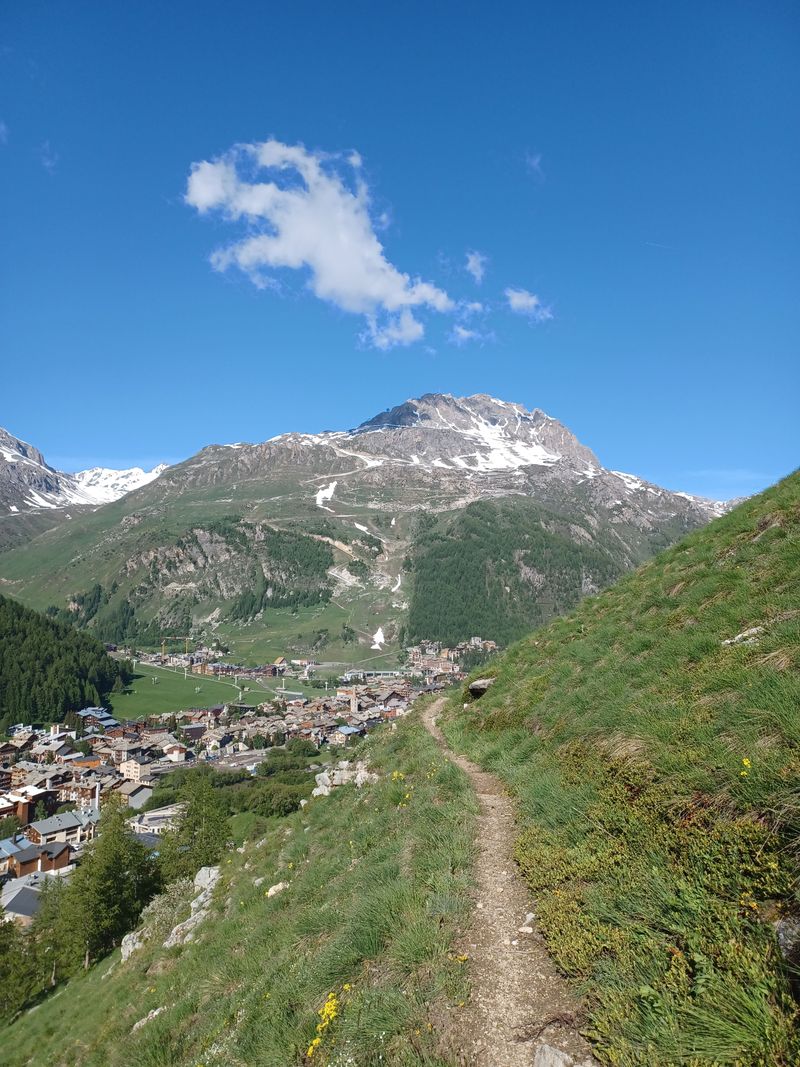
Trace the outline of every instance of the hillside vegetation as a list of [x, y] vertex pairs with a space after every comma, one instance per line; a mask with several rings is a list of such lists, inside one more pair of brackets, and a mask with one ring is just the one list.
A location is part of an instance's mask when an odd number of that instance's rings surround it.
[[800, 818], [800, 476], [796, 474], [675, 546], [604, 593], [516, 645], [494, 665], [495, 683], [483, 698], [464, 707], [454, 699], [448, 729], [451, 741], [503, 777], [519, 801], [521, 827], [516, 855], [536, 898], [539, 921], [555, 960], [588, 997], [589, 1030], [601, 1059], [612, 1064], [794, 1064], [800, 1061], [796, 1004], [773, 924], [797, 912], [798, 836]]
[[474, 503], [456, 512], [437, 516], [423, 514], [410, 558], [413, 587], [407, 627], [409, 640], [432, 639], [451, 646], [474, 635], [483, 635], [506, 645], [574, 606], [586, 592], [598, 592], [630, 567], [627, 548], [606, 530], [597, 535], [586, 520], [576, 513], [568, 518], [522, 497]]
[[[222, 877], [209, 915], [194, 942], [166, 950], [161, 945], [173, 922], [189, 913], [186, 901], [173, 889], [152, 910], [153, 937], [123, 965], [118, 952], [71, 981], [0, 1031], [0, 1062], [18, 1067], [126, 1067], [133, 1063], [146, 1067], [285, 1067], [303, 1063], [444, 1067], [453, 1062], [440, 1047], [437, 1023], [443, 1012], [456, 1012], [466, 998], [465, 957], [456, 956], [451, 942], [469, 910], [475, 804], [467, 779], [457, 767], [445, 760], [415, 715], [391, 731], [378, 731], [358, 751], [380, 778], [360, 791], [346, 785], [289, 816], [261, 819], [240, 853], [232, 850], [222, 862]], [[288, 886], [270, 898], [268, 888], [282, 881]], [[159, 1014], [136, 1028], [136, 1024], [158, 1009]]]
[[78, 633], [68, 625], [45, 617], [0, 594], [0, 735], [10, 724], [61, 721], [68, 712], [99, 703], [116, 686], [119, 691], [129, 676], [129, 665], [111, 659], [97, 640], [87, 634]]

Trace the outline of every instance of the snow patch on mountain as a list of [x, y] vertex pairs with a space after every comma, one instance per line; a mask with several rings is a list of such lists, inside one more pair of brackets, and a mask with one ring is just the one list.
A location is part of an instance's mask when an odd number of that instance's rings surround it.
[[315, 496], [316, 506], [333, 513], [333, 509], [326, 506], [325, 501], [332, 501], [337, 484], [337, 481], [333, 481], [326, 486], [321, 488], [316, 492]]

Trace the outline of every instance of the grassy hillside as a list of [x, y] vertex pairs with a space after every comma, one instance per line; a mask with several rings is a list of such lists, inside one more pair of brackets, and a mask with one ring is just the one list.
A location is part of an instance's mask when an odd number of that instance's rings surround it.
[[[796, 911], [800, 815], [800, 476], [795, 475], [678, 544], [609, 590], [511, 648], [495, 665], [496, 682], [484, 697], [464, 708], [454, 700], [448, 729], [452, 742], [504, 777], [519, 801], [521, 828], [516, 855], [536, 897], [542, 930], [558, 963], [589, 997], [590, 1030], [602, 1059], [613, 1064], [792, 1064], [800, 1062], [796, 1006], [772, 923]], [[736, 643], [724, 644], [752, 627], [758, 630]]]
[[[438, 1046], [436, 1024], [442, 1012], [457, 1007], [466, 997], [463, 959], [454, 956], [450, 941], [469, 908], [474, 802], [467, 780], [455, 766], [442, 760], [436, 745], [415, 718], [368, 739], [362, 752], [381, 779], [361, 792], [346, 785], [287, 818], [271, 820], [265, 836], [228, 855], [212, 911], [196, 942], [168, 950], [148, 945], [123, 965], [117, 952], [0, 1031], [0, 1062], [17, 1067], [80, 1065], [103, 1067], [190, 1067], [283, 1067], [304, 1063], [444, 1067], [451, 1062]], [[159, 1007], [166, 1010], [134, 1031], [134, 1024]], [[266, 889], [283, 880], [290, 886], [270, 899]], [[306, 1053], [318, 1036], [320, 1041], [309, 1059]]]

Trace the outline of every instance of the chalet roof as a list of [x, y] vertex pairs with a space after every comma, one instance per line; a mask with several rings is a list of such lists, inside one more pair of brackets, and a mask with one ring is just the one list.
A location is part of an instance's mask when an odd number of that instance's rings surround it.
[[0, 858], [7, 857], [18, 854], [19, 852], [24, 851], [28, 844], [27, 839], [15, 842], [13, 838], [0, 839]]
[[22, 886], [18, 891], [6, 899], [4, 906], [6, 914], [29, 918], [33, 917], [38, 911], [41, 901], [40, 892], [28, 886]]
[[141, 790], [150, 789], [152, 792], [152, 787], [142, 782], [137, 782], [130, 780], [122, 782], [118, 788], [118, 792], [126, 796], [131, 796], [140, 791]]
[[66, 850], [70, 851], [70, 845], [64, 842], [55, 842], [41, 846], [32, 844], [16, 853], [14, 858], [17, 863], [26, 863], [38, 859], [40, 855], [47, 855], [54, 859]]
[[30, 827], [42, 836], [52, 833], [75, 829], [97, 822], [100, 813], [91, 811], [86, 813], [67, 812], [55, 815], [49, 818], [31, 823]]

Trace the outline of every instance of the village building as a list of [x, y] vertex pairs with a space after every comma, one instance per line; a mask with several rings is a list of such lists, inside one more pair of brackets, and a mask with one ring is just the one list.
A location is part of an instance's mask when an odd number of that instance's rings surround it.
[[53, 842], [47, 844], [39, 845], [31, 844], [27, 847], [16, 852], [9, 858], [8, 867], [8, 874], [13, 878], [18, 878], [37, 872], [48, 872], [65, 868], [70, 864], [72, 853], [72, 846], [65, 842]]
[[25, 836], [35, 844], [47, 844], [55, 842], [67, 842], [71, 844], [81, 844], [91, 839], [94, 835], [100, 812], [94, 810], [86, 812], [68, 812], [55, 815], [47, 819], [30, 823], [24, 830]]

